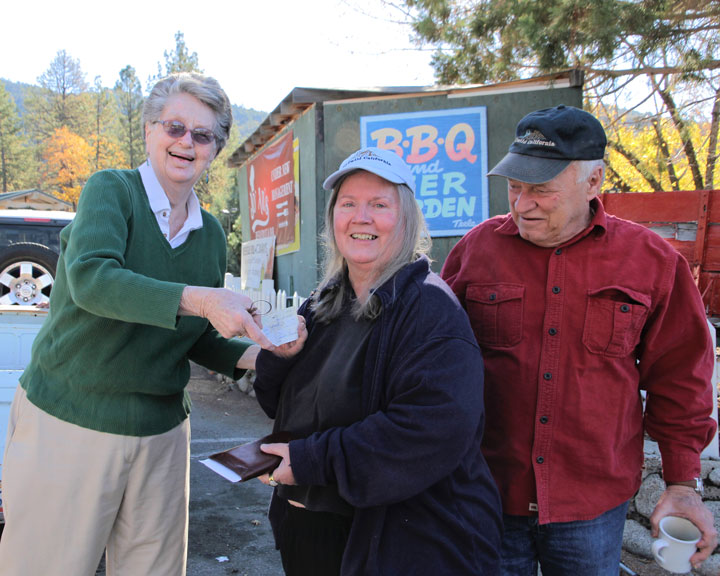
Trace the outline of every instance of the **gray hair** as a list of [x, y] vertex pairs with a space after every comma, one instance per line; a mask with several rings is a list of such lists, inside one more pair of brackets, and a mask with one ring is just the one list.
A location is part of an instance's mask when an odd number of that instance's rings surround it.
[[605, 174], [605, 163], [603, 159], [597, 159], [595, 160], [577, 160], [572, 163], [575, 165], [576, 177], [576, 183], [579, 184], [583, 183], [589, 179], [592, 173], [599, 165], [603, 170], [600, 184], [602, 184]]
[[[377, 317], [381, 311], [381, 304], [374, 291], [394, 276], [400, 269], [416, 260], [421, 255], [427, 255], [431, 246], [431, 241], [424, 217], [411, 189], [406, 184], [395, 184], [399, 199], [399, 219], [390, 247], [395, 250], [389, 262], [376, 271], [377, 275], [369, 297], [365, 302], [356, 301], [352, 310], [353, 318], [358, 319], [364, 318], [371, 320]], [[333, 215], [339, 192], [344, 181], [358, 170], [345, 174], [333, 187], [325, 214], [325, 228], [322, 235], [324, 247], [324, 271], [323, 278], [312, 297], [315, 316], [320, 322], [329, 322], [340, 315], [350, 287], [347, 277], [347, 264], [338, 247], [334, 234]]]
[[214, 78], [197, 73], [189, 72], [183, 72], [170, 75], [158, 81], [153, 87], [144, 104], [142, 117], [143, 125], [159, 120], [169, 97], [175, 94], [186, 93], [196, 98], [211, 109], [214, 113], [216, 122], [213, 129], [216, 139], [216, 155], [220, 153], [228, 140], [232, 123], [232, 108], [228, 97], [218, 82]]

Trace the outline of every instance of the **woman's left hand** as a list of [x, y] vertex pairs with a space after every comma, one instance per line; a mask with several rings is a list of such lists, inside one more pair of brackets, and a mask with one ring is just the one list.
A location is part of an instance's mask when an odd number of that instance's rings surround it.
[[298, 314], [298, 336], [297, 340], [281, 345], [273, 349], [272, 353], [279, 357], [287, 359], [293, 357], [301, 351], [307, 339], [308, 335], [305, 318]]
[[283, 457], [280, 464], [273, 472], [257, 477], [261, 482], [267, 485], [275, 486], [279, 484], [292, 485], [296, 484], [291, 466], [289, 452], [289, 444], [285, 443], [274, 443], [272, 444], [262, 444], [260, 448], [263, 452], [277, 455]]

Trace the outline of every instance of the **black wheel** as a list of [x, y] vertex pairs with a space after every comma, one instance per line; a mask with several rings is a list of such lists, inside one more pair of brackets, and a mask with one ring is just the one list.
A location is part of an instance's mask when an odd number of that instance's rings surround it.
[[58, 255], [47, 247], [37, 243], [16, 243], [0, 249], [0, 304], [7, 305], [35, 305], [48, 302], [51, 289], [54, 282], [57, 267]]

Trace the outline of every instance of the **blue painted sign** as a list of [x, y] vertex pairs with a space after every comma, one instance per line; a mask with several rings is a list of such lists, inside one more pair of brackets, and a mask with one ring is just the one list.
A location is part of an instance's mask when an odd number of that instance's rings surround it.
[[415, 177], [416, 197], [427, 222], [432, 237], [460, 236], [488, 217], [487, 146], [486, 107], [467, 108], [360, 117], [361, 138], [362, 146], [373, 146], [394, 151], [408, 163]]

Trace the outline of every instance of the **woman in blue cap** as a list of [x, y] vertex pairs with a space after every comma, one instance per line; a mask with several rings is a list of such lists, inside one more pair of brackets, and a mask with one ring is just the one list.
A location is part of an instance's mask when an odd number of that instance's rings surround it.
[[332, 190], [326, 213], [326, 251], [324, 279], [299, 312], [307, 323], [308, 340], [258, 356], [255, 388], [260, 405], [275, 422], [274, 429], [290, 431], [296, 439], [288, 444], [265, 445], [264, 451], [282, 456], [282, 462], [264, 481], [275, 487], [269, 514], [286, 575], [477, 575], [497, 574], [500, 539], [500, 505], [497, 491], [480, 449], [484, 420], [482, 359], [467, 318], [454, 295], [430, 267], [426, 253], [430, 243], [424, 220], [414, 196], [414, 177], [408, 165], [394, 152], [366, 147], [349, 156], [324, 183], [324, 189]]

